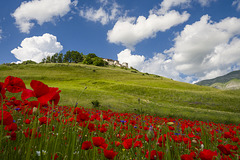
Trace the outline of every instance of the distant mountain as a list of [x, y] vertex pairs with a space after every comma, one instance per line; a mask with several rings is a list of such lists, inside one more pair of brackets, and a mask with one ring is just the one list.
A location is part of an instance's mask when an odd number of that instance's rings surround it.
[[236, 89], [240, 88], [240, 70], [236, 71], [234, 71], [227, 74], [223, 76], [217, 77], [213, 79], [204, 80], [197, 83], [195, 84], [199, 85], [206, 86], [211, 86], [215, 88], [224, 89]]

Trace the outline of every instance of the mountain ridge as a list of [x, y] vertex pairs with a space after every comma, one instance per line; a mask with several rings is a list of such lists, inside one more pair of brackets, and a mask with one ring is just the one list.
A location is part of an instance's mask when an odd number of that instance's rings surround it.
[[229, 73], [222, 76], [217, 77], [212, 79], [203, 80], [199, 82], [195, 83], [196, 84], [202, 86], [211, 86], [217, 83], [225, 84], [230, 81], [236, 79], [240, 80], [240, 70], [236, 70], [238, 71], [233, 71]]

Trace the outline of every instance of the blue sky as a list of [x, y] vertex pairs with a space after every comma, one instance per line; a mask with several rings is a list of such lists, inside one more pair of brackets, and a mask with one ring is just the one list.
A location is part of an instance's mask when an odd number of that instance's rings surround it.
[[50, 0], [30, 0], [26, 1], [14, 0], [0, 1], [0, 64], [4, 63], [19, 62], [30, 59], [39, 62], [46, 56], [61, 52], [65, 54], [69, 50], [76, 50], [85, 54], [94, 53], [100, 57], [113, 59], [129, 63], [129, 65], [141, 71], [155, 74], [167, 77], [176, 80], [191, 83], [200, 80], [212, 78], [223, 75], [231, 71], [240, 69], [240, 0], [148, 0]]

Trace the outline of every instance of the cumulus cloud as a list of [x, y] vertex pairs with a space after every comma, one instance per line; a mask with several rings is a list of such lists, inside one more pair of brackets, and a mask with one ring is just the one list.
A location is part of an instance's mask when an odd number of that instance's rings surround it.
[[57, 17], [62, 17], [67, 14], [70, 10], [70, 6], [73, 4], [74, 5], [78, 4], [76, 0], [71, 3], [71, 0], [33, 0], [31, 1], [25, 1], [21, 3], [21, 4], [15, 11], [12, 15], [15, 18], [17, 27], [19, 28], [21, 32], [25, 33], [29, 33], [31, 28], [35, 25], [34, 21], [37, 21], [38, 24], [41, 25], [46, 22], [52, 22]]
[[217, 23], [210, 20], [210, 18], [208, 15], [204, 15], [200, 20], [196, 22], [191, 25], [186, 25], [183, 31], [175, 38], [175, 42], [174, 47], [169, 50], [164, 52], [173, 54], [172, 59], [177, 70], [183, 74], [195, 76], [199, 79], [212, 78], [222, 75], [232, 70], [232, 66], [239, 66], [240, 55], [238, 52], [240, 48], [239, 45], [240, 40], [238, 37], [240, 34], [240, 30], [238, 29], [240, 26], [240, 19], [234, 17], [230, 18], [226, 18]]
[[160, 4], [161, 8], [161, 9], [155, 11], [155, 12], [157, 11], [159, 13], [165, 13], [171, 9], [173, 7], [180, 6], [185, 7], [183, 8], [189, 7], [191, 0], [165, 0]]
[[129, 66], [135, 68], [140, 71], [146, 73], [154, 74], [166, 77], [171, 78], [175, 80], [182, 81], [190, 82], [193, 80], [192, 79], [188, 77], [182, 78], [181, 79], [180, 74], [174, 67], [171, 57], [167, 55], [160, 53], [156, 53], [152, 58], [146, 59], [145, 56], [141, 55], [134, 55], [131, 53], [132, 51], [128, 49], [126, 49], [117, 54], [118, 60], [120, 63], [127, 62]]
[[147, 59], [143, 56], [137, 55], [132, 55], [130, 50], [124, 50], [118, 54], [118, 58], [120, 62], [127, 62], [133, 67], [143, 72], [146, 72], [156, 74], [177, 80], [181, 81], [190, 82], [214, 78], [225, 74], [231, 71], [240, 69], [240, 53], [239, 55], [240, 47], [240, 30], [237, 28], [240, 28], [240, 18], [231, 17], [223, 19], [219, 22], [215, 22], [211, 21], [209, 15], [203, 15], [200, 20], [190, 25], [186, 25], [184, 29], [177, 35], [174, 40], [174, 44], [172, 48], [163, 52], [165, 53], [159, 53], [155, 54], [152, 58]]
[[51, 56], [59, 52], [63, 49], [63, 47], [57, 40], [56, 36], [46, 33], [41, 36], [35, 36], [30, 38], [26, 38], [22, 41], [20, 46], [12, 50], [11, 53], [15, 55], [14, 56], [22, 62], [28, 60], [30, 60], [34, 61], [38, 63], [42, 61], [42, 59], [48, 57], [46, 56]]
[[145, 59], [146, 58], [142, 55], [133, 55], [131, 54], [131, 50], [127, 49], [126, 49], [122, 51], [118, 54], [117, 53], [118, 60], [120, 63], [127, 62], [129, 66], [129, 67], [140, 68], [141, 68]]
[[127, 47], [128, 48], [133, 49], [136, 44], [145, 39], [151, 38], [155, 37], [157, 32], [163, 32], [172, 27], [187, 21], [190, 15], [186, 12], [183, 12], [183, 15], [178, 12], [173, 10], [168, 12], [164, 14], [159, 15], [152, 13], [147, 18], [143, 16], [139, 16], [137, 19], [134, 17], [129, 17], [118, 20], [111, 31], [110, 29], [107, 34], [108, 38], [108, 41], [111, 43], [120, 44]]
[[88, 21], [99, 22], [103, 25], [105, 25], [109, 23], [109, 22], [114, 20], [121, 14], [120, 7], [116, 2], [113, 2], [111, 3], [106, 0], [101, 0], [99, 1], [101, 5], [99, 9], [96, 9], [92, 7], [87, 7], [81, 10], [79, 15], [84, 18], [88, 20]]

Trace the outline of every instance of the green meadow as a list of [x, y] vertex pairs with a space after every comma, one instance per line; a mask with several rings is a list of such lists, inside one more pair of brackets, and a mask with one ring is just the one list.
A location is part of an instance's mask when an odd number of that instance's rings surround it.
[[[75, 106], [77, 102], [79, 106], [89, 108], [93, 107], [92, 101], [98, 100], [100, 103], [100, 109], [106, 110], [109, 109], [119, 112], [131, 112], [155, 115], [166, 117], [174, 117], [195, 120], [209, 121], [225, 123], [234, 123], [236, 124], [240, 122], [240, 90], [221, 90], [210, 87], [202, 86], [175, 81], [167, 78], [155, 75], [139, 72], [133, 69], [129, 69], [111, 66], [103, 67], [99, 67], [91, 65], [77, 64], [32, 64], [22, 65], [0, 65], [0, 81], [3, 82], [8, 75], [21, 78], [27, 84], [27, 88], [31, 89], [30, 84], [31, 80], [39, 80], [51, 87], [58, 87], [61, 91], [60, 95], [61, 97], [59, 105], [66, 105]], [[20, 94], [15, 94], [16, 97], [20, 99]]]

